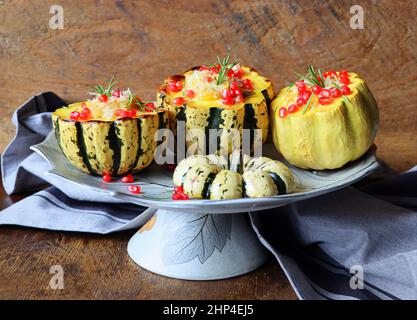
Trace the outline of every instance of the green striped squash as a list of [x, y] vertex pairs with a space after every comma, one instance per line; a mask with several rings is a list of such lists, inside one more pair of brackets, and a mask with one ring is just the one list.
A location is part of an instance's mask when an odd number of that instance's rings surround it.
[[[272, 84], [269, 80], [259, 75], [254, 69], [246, 67], [241, 67], [247, 72], [247, 78], [251, 80], [254, 85], [255, 90], [251, 96], [247, 97], [243, 103], [232, 106], [226, 106], [222, 104], [220, 100], [200, 99], [196, 97], [186, 101], [183, 105], [178, 106], [173, 103], [173, 100], [178, 97], [183, 97], [186, 88], [179, 92], [169, 92], [169, 82], [173, 80], [186, 83], [188, 75], [200, 67], [196, 67], [181, 75], [177, 75], [167, 78], [165, 82], [160, 88], [157, 97], [158, 105], [169, 111], [170, 125], [175, 134], [177, 127], [177, 121], [185, 121], [185, 134], [189, 135], [192, 129], [200, 129], [204, 135], [205, 149], [198, 153], [208, 154], [212, 152], [220, 153], [220, 149], [227, 150], [230, 155], [233, 150], [240, 149], [242, 140], [242, 129], [250, 129], [250, 143], [252, 148], [254, 137], [254, 129], [262, 129], [262, 142], [266, 141], [268, 135], [269, 125], [269, 120], [268, 107], [271, 101], [274, 97], [274, 92]], [[216, 145], [209, 149], [209, 135], [210, 129], [215, 129], [219, 130], [219, 137], [217, 138]], [[231, 132], [236, 129], [240, 136], [240, 145], [233, 140]], [[189, 147], [197, 142], [198, 138], [191, 135], [189, 141], [186, 142], [186, 146]]]
[[154, 152], [157, 146], [157, 142], [154, 138], [156, 131], [160, 128], [165, 128], [168, 124], [167, 113], [163, 110], [142, 114], [137, 117], [117, 119], [113, 121], [92, 120], [86, 121], [74, 121], [67, 118], [69, 106], [53, 112], [52, 118], [56, 139], [62, 151], [71, 164], [85, 172], [96, 175], [110, 174], [116, 176], [138, 171], [148, 166], [154, 160]]

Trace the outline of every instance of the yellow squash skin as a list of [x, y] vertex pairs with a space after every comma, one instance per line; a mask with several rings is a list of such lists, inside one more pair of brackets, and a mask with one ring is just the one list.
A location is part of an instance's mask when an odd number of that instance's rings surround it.
[[[242, 129], [262, 129], [262, 142], [265, 142], [268, 136], [269, 126], [269, 114], [268, 109], [270, 102], [274, 96], [274, 90], [270, 80], [260, 76], [258, 72], [251, 68], [247, 67], [241, 67], [247, 74], [247, 78], [251, 79], [254, 86], [254, 94], [246, 98], [244, 103], [237, 104], [230, 106], [226, 106], [222, 104], [221, 99], [210, 99], [206, 97], [203, 99], [192, 99], [182, 106], [176, 106], [171, 102], [175, 97], [183, 96], [183, 91], [175, 93], [167, 91], [167, 84], [168, 80], [173, 79], [177, 81], [183, 81], [188, 74], [198, 67], [196, 67], [181, 75], [172, 76], [166, 80], [165, 84], [161, 86], [157, 96], [158, 105], [169, 111], [170, 127], [176, 134], [178, 120], [185, 121], [185, 134], [190, 138], [186, 143], [186, 147], [194, 146], [202, 139], [207, 139], [209, 129], [222, 129], [218, 143], [213, 150], [205, 150], [204, 153], [218, 152], [220, 149], [228, 150], [227, 154], [231, 154], [233, 150], [240, 149], [242, 140]], [[240, 137], [240, 144], [237, 144], [231, 133], [236, 129], [238, 130]], [[193, 129], [202, 129], [200, 139], [196, 136], [191, 134]], [[201, 148], [196, 153], [202, 153]]]
[[339, 168], [351, 161], [358, 159], [369, 149], [376, 135], [379, 119], [379, 114], [376, 102], [365, 82], [356, 73], [349, 73], [351, 82], [349, 86], [352, 92], [348, 97], [350, 102], [345, 101], [342, 97], [335, 99], [332, 104], [314, 106], [304, 113], [302, 109], [283, 118], [279, 118], [279, 109], [294, 102], [289, 93], [289, 87], [284, 88], [272, 102], [270, 114], [273, 140], [278, 151], [292, 164], [300, 168], [321, 170]]
[[78, 110], [81, 103], [77, 103], [56, 110], [52, 115], [52, 119], [54, 130], [59, 146], [70, 163], [82, 171], [96, 175], [111, 174], [115, 176], [139, 171], [148, 166], [153, 160], [157, 142], [154, 138], [155, 134], [159, 128], [168, 126], [168, 115], [163, 109], [155, 112], [139, 113], [137, 117], [133, 118], [114, 119], [113, 121], [96, 120], [80, 121], [69, 120], [69, 115], [72, 110]]

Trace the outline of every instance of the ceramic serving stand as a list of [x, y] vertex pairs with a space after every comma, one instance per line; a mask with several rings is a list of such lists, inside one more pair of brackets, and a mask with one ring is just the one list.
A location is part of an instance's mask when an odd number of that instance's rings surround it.
[[[246, 273], [256, 269], [264, 263], [268, 255], [252, 229], [247, 213], [273, 208], [325, 194], [353, 183], [376, 169], [378, 165], [374, 154], [368, 153], [358, 160], [349, 164], [341, 169], [328, 171], [312, 171], [299, 169], [289, 165], [295, 177], [297, 187], [294, 193], [265, 198], [250, 198], [230, 200], [199, 200], [177, 201], [171, 200], [173, 187], [172, 174], [163, 167], [155, 164], [136, 175], [136, 185], [141, 186], [142, 192], [138, 195], [131, 194], [127, 189], [128, 184], [120, 183], [104, 183], [100, 177], [95, 177], [84, 173], [70, 165], [60, 150], [52, 133], [44, 142], [31, 148], [44, 157], [53, 167], [48, 173], [73, 182], [79, 185], [128, 202], [149, 207], [154, 211], [152, 218], [130, 239], [127, 249], [130, 256], [138, 265], [152, 272], [169, 277], [192, 280], [207, 280], [228, 278]], [[278, 155], [272, 145], [265, 145], [263, 154], [278, 159]]]

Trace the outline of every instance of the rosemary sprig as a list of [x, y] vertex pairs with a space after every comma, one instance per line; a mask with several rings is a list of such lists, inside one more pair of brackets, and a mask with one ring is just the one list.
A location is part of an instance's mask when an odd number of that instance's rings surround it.
[[308, 109], [308, 108], [313, 97], [314, 93], [311, 93], [311, 94], [307, 102], [305, 107], [302, 112], [302, 114], [305, 114]]
[[312, 65], [308, 65], [308, 71], [307, 75], [303, 75], [298, 73], [295, 74], [299, 76], [300, 80], [304, 80], [304, 82], [312, 86], [317, 85], [321, 87], [324, 87], [324, 79], [319, 68], [317, 72], [319, 73], [320, 79], [317, 75], [317, 74]]
[[[342, 96], [343, 100], [349, 104], [351, 103], [349, 98], [346, 95], [342, 94]], [[333, 82], [332, 83], [335, 87], [341, 91], [342, 91], [342, 89], [337, 83]]]
[[228, 52], [226, 57], [225, 57], [222, 61], [218, 55], [217, 57], [217, 61], [220, 66], [220, 69], [218, 74], [216, 83], [217, 85], [221, 85], [224, 82], [227, 75], [230, 70], [238, 63], [237, 59], [231, 63], [229, 63], [230, 59], [230, 52]]
[[129, 105], [135, 102], [136, 106], [137, 104], [141, 110], [144, 110], [145, 106], [145, 104], [140, 100], [132, 93], [130, 89], [129, 88], [129, 92], [128, 101]]
[[93, 87], [92, 90], [100, 95], [106, 94], [108, 97], [111, 97], [112, 92], [111, 92], [113, 87], [118, 83], [118, 81], [115, 77], [114, 75], [113, 75], [109, 82], [109, 83], [106, 89], [101, 85], [96, 86], [98, 87]]

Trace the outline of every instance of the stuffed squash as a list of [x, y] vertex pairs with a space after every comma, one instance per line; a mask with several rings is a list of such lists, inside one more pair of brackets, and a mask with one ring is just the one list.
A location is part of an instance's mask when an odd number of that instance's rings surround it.
[[378, 108], [375, 99], [364, 81], [357, 74], [344, 71], [336, 72], [332, 71], [323, 73], [319, 70], [315, 71], [311, 65], [307, 76], [301, 76], [300, 80], [281, 90], [271, 105], [271, 123], [273, 140], [276, 147], [286, 160], [292, 164], [301, 168], [318, 170], [339, 168], [351, 161], [358, 159], [369, 149], [376, 135], [379, 118]]
[[222, 200], [223, 199], [236, 199], [246, 197], [254, 198], [263, 197], [268, 197], [292, 192], [294, 189], [294, 178], [289, 168], [281, 162], [265, 157], [259, 157], [251, 159], [243, 169], [243, 175], [233, 170], [229, 170], [212, 156], [195, 155], [182, 160], [175, 169], [173, 177], [173, 181], [176, 186], [176, 195], [183, 193], [188, 197], [200, 199]]
[[168, 114], [162, 109], [156, 109], [153, 103], [144, 104], [129, 89], [124, 91], [117, 89], [113, 91], [114, 81], [105, 89], [100, 85], [91, 100], [75, 103], [58, 109], [51, 115], [56, 138], [62, 151], [71, 164], [85, 172], [96, 175], [112, 175], [117, 176], [141, 170], [146, 167], [153, 161], [154, 153], [157, 143], [154, 137], [157, 129], [168, 127]]
[[[262, 142], [266, 140], [268, 134], [269, 124], [268, 106], [274, 95], [273, 87], [270, 81], [251, 68], [239, 65], [236, 61], [231, 64], [229, 55], [223, 60], [210, 66], [200, 66], [192, 68], [183, 74], [169, 77], [160, 88], [157, 97], [158, 104], [169, 111], [171, 129], [176, 132], [178, 121], [185, 121], [185, 133], [188, 137], [187, 146], [198, 143], [200, 147], [198, 154], [218, 153], [229, 154], [241, 148], [242, 140], [242, 129], [249, 129], [248, 144], [251, 149], [255, 139], [255, 129], [262, 129]], [[209, 143], [210, 129], [218, 129], [216, 141]], [[234, 134], [240, 138], [235, 138]]]

